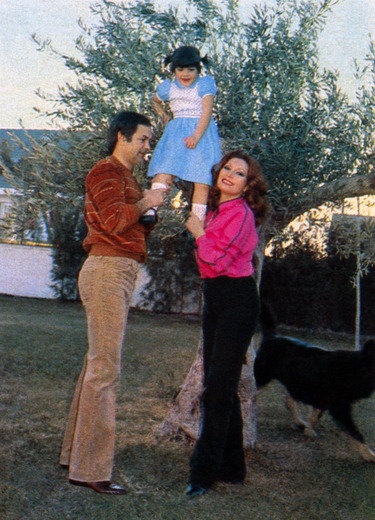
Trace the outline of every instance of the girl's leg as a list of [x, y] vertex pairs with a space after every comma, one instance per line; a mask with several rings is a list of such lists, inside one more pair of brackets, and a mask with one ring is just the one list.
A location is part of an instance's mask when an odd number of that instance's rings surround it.
[[[174, 178], [173, 176], [168, 174], [161, 173], [154, 176], [152, 182], [151, 189], [163, 189], [168, 190], [171, 186], [173, 182]], [[151, 221], [152, 218], [156, 221], [157, 208], [151, 208], [140, 218], [140, 222], [146, 223]]]
[[152, 189], [159, 189], [163, 188], [168, 189], [171, 187], [174, 180], [174, 176], [168, 174], [161, 173], [156, 175], [155, 176], [152, 181], [151, 188]]
[[209, 190], [209, 185], [198, 183], [194, 183], [194, 191], [192, 201], [192, 212], [197, 215], [200, 220], [204, 220], [205, 214], [206, 214], [208, 194]]

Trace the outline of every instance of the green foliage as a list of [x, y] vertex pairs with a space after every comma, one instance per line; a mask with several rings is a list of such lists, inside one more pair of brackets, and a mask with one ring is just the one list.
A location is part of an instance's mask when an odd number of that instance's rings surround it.
[[[64, 145], [34, 145], [27, 158], [27, 174], [17, 170], [11, 177], [22, 184], [28, 199], [38, 214], [46, 215], [55, 205], [66, 204], [80, 212], [84, 177], [96, 160], [104, 155], [104, 133], [113, 115], [120, 110], [132, 109], [151, 114], [151, 99], [157, 84], [169, 74], [163, 65], [164, 57], [182, 44], [193, 44], [210, 57], [208, 72], [215, 77], [218, 87], [215, 115], [223, 142], [223, 151], [241, 146], [259, 160], [271, 185], [270, 196], [274, 211], [265, 234], [270, 238], [276, 228], [281, 229], [300, 214], [327, 201], [336, 199], [335, 182], [360, 175], [374, 176], [375, 96], [375, 47], [371, 40], [364, 68], [357, 65], [356, 72], [360, 85], [355, 102], [350, 100], [338, 89], [338, 72], [319, 69], [318, 39], [328, 13], [339, 0], [277, 0], [275, 8], [254, 7], [243, 15], [238, 0], [188, 0], [178, 8], [156, 6], [152, 0], [119, 2], [102, 0], [91, 7], [97, 19], [91, 28], [80, 21], [81, 35], [75, 42], [80, 57], [70, 57], [54, 49], [49, 41], [42, 41], [34, 35], [40, 50], [52, 53], [65, 61], [66, 67], [76, 74], [76, 82], [61, 86], [57, 97], [52, 98], [40, 91], [39, 95], [52, 101], [47, 117], [69, 129], [63, 139]], [[182, 246], [171, 225], [169, 248], [173, 246], [179, 253]], [[308, 198], [318, 188], [331, 185], [334, 189], [322, 195], [323, 199]], [[149, 268], [161, 277], [172, 271], [167, 263], [164, 275], [151, 265], [156, 255], [151, 251]], [[161, 122], [155, 118], [155, 143], [162, 133]], [[364, 186], [363, 182], [351, 187], [353, 197]], [[142, 185], [147, 185], [143, 169], [137, 173]], [[367, 183], [368, 193], [375, 193], [374, 183]], [[174, 217], [167, 211], [164, 218], [167, 224]]]
[[4, 163], [4, 174], [18, 192], [12, 196], [13, 204], [6, 218], [1, 224], [0, 229], [4, 238], [12, 239], [16, 237], [19, 241], [32, 240], [38, 242], [49, 242], [53, 247], [53, 267], [52, 271], [53, 287], [57, 297], [64, 299], [77, 299], [77, 276], [86, 255], [82, 248], [82, 243], [86, 230], [83, 218], [84, 194], [84, 182], [87, 172], [92, 166], [90, 157], [98, 160], [103, 154], [103, 141], [93, 133], [74, 131], [59, 131], [54, 133], [47, 133], [45, 138], [37, 140], [28, 134], [29, 145], [14, 136], [14, 143], [24, 152], [20, 160]]
[[340, 218], [334, 219], [330, 232], [330, 247], [342, 258], [358, 257], [359, 272], [357, 272], [351, 277], [355, 280], [358, 275], [363, 276], [369, 272], [370, 267], [375, 264], [375, 219], [372, 217], [364, 217], [348, 215], [340, 215]]
[[148, 247], [149, 255], [147, 264], [150, 280], [142, 290], [140, 308], [149, 309], [155, 312], [177, 313], [188, 312], [200, 312], [201, 303], [200, 284], [200, 278], [194, 254], [195, 248], [195, 241], [183, 225], [189, 214], [189, 207], [188, 202], [191, 197], [192, 183], [179, 181], [169, 194], [167, 204], [158, 211], [159, 222], [148, 241]]
[[356, 60], [355, 65], [356, 69], [355, 76], [360, 84], [357, 93], [357, 102], [353, 105], [352, 110], [354, 114], [357, 128], [353, 137], [362, 148], [363, 152], [362, 157], [366, 156], [369, 161], [358, 161], [358, 173], [374, 172], [375, 127], [375, 42], [371, 40], [369, 46], [369, 50], [364, 61], [364, 66], [361, 68]]
[[148, 272], [151, 278], [142, 293], [142, 303], [140, 307], [149, 308], [155, 312], [181, 312], [185, 311], [196, 312], [200, 310], [200, 279], [194, 254], [194, 241], [187, 231], [179, 232], [175, 235], [171, 235], [169, 229], [169, 235], [161, 239], [155, 233], [150, 240], [149, 246], [150, 254], [148, 264]]
[[53, 260], [52, 279], [54, 282], [53, 286], [56, 296], [64, 300], [77, 300], [79, 297], [77, 287], [77, 281], [79, 272], [86, 257], [82, 244], [87, 232], [86, 226], [83, 219], [82, 214], [74, 210], [65, 209], [62, 211], [55, 210], [51, 216], [53, 231], [53, 237], [52, 241], [53, 247]]
[[[0, 143], [0, 155], [2, 163], [4, 164], [6, 168], [10, 168], [13, 166], [13, 162], [11, 157], [12, 147], [11, 147], [9, 142], [7, 139], [3, 138]], [[0, 173], [4, 172], [3, 171], [3, 168], [0, 164]]]
[[[140, 2], [116, 2], [104, 0], [92, 8], [99, 20], [92, 28], [82, 26], [82, 35], [76, 43], [83, 59], [63, 57], [68, 68], [76, 73], [78, 80], [75, 85], [67, 85], [60, 90], [59, 108], [52, 111], [49, 115], [63, 119], [71, 128], [99, 129], [120, 109], [134, 108], [149, 113], [151, 97], [158, 82], [167, 75], [162, 59], [180, 44], [194, 44], [211, 58], [209, 72], [215, 76], [218, 86], [216, 115], [225, 148], [243, 147], [259, 159], [272, 186], [272, 198], [275, 208], [288, 208], [288, 212], [297, 212], [300, 196], [317, 185], [355, 172], [369, 163], [369, 147], [363, 147], [364, 139], [368, 140], [375, 123], [368, 112], [374, 104], [374, 92], [362, 86], [357, 103], [351, 103], [338, 89], [336, 72], [319, 70], [318, 36], [324, 25], [326, 15], [338, 0], [305, 1], [279, 0], [273, 10], [256, 6], [245, 18], [239, 11], [239, 2], [231, 0], [216, 2], [188, 0], [186, 11], [173, 8], [157, 8], [151, 0]], [[374, 62], [374, 50], [371, 44], [365, 71], [357, 70], [357, 75], [370, 75], [369, 68]], [[367, 127], [363, 128], [363, 121], [367, 116]]]
[[82, 213], [84, 197], [84, 182], [86, 174], [92, 165], [92, 160], [96, 160], [103, 155], [102, 143], [98, 137], [91, 133], [65, 130], [47, 134], [43, 139], [35, 139], [28, 133], [28, 140], [30, 144], [26, 144], [16, 136], [13, 137], [14, 145], [22, 149], [22, 157], [17, 161], [13, 161], [7, 167], [3, 160], [4, 175], [18, 192], [13, 198], [14, 206], [6, 223], [9, 234], [17, 232], [23, 227], [27, 230], [27, 224], [31, 217], [35, 220], [42, 219], [47, 229], [49, 241], [53, 242], [53, 227], [51, 223], [51, 215], [53, 211], [75, 210]]
[[[317, 330], [322, 329], [353, 333], [356, 325], [356, 292], [352, 281], [357, 268], [354, 253], [345, 257], [338, 253], [336, 227], [333, 223], [326, 237], [326, 247], [322, 248], [322, 243], [309, 238], [305, 233], [294, 232], [291, 236], [280, 236], [278, 240], [274, 240], [271, 254], [265, 258], [262, 274], [261, 291], [262, 297], [271, 302], [279, 321], [285, 324]], [[360, 318], [363, 334], [371, 334], [375, 332], [372, 310], [375, 304], [374, 295], [375, 269], [368, 265], [367, 275], [362, 282], [361, 300], [363, 312]], [[345, 237], [347, 242], [353, 242], [351, 234]]]

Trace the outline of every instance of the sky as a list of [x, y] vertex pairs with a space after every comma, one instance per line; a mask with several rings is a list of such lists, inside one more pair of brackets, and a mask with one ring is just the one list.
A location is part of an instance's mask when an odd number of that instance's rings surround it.
[[[20, 121], [25, 128], [51, 128], [51, 122], [38, 116], [33, 107], [45, 108], [44, 102], [34, 93], [38, 89], [50, 94], [55, 94], [59, 86], [74, 81], [74, 77], [61, 60], [39, 51], [31, 36], [34, 32], [43, 40], [51, 40], [53, 46], [59, 51], [68, 55], [76, 55], [74, 41], [82, 33], [77, 21], [80, 17], [89, 26], [96, 20], [89, 8], [99, 0], [0, 0], [0, 123], [0, 128], [21, 128]], [[342, 0], [327, 17], [327, 24], [319, 40], [320, 53], [322, 66], [340, 71], [341, 87], [352, 95], [355, 89], [353, 59], [362, 63], [368, 49], [370, 33], [375, 37], [375, 0]], [[255, 5], [273, 6], [276, 0], [240, 0], [242, 12], [246, 13]], [[178, 4], [178, 0], [158, 0], [159, 4]]]

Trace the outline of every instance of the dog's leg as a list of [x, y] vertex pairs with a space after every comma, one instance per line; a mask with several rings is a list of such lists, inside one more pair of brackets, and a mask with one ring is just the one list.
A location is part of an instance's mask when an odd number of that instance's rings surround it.
[[310, 438], [316, 436], [314, 428], [323, 414], [322, 410], [313, 407], [307, 422], [301, 418], [298, 408], [297, 403], [288, 393], [286, 399], [286, 405], [292, 415], [293, 419], [295, 423], [299, 428], [303, 429], [305, 435]]
[[363, 459], [369, 462], [375, 462], [375, 453], [364, 443], [359, 441], [352, 438], [351, 441], [356, 450], [359, 452]]
[[375, 454], [366, 444], [363, 436], [355, 424], [352, 417], [351, 410], [351, 403], [346, 402], [339, 405], [329, 410], [332, 416], [345, 433], [347, 433], [351, 438], [352, 443], [357, 450], [363, 458], [367, 461], [375, 462]]
[[316, 434], [314, 430], [314, 428], [323, 414], [323, 411], [317, 408], [312, 408], [312, 410], [308, 419], [307, 425], [306, 426], [304, 432], [305, 435], [310, 438], [316, 436]]
[[286, 396], [286, 406], [289, 410], [291, 414], [296, 425], [301, 429], [305, 430], [305, 428], [309, 425], [300, 417], [299, 412], [296, 400], [292, 398], [292, 396], [288, 393]]

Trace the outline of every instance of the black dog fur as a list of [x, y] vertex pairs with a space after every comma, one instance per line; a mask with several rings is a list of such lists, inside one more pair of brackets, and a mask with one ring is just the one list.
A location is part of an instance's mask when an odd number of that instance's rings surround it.
[[[337, 350], [332, 351], [308, 344], [293, 338], [277, 336], [274, 316], [268, 306], [263, 301], [260, 319], [262, 338], [254, 363], [254, 372], [257, 388], [260, 389], [273, 380], [277, 380], [285, 386], [288, 392], [287, 404], [298, 426], [302, 427], [308, 436], [314, 435], [313, 428], [326, 409], [341, 429], [349, 435], [355, 446], [365, 460], [375, 462], [375, 454], [366, 444], [363, 436], [354, 422], [352, 415], [352, 406], [355, 401], [369, 397], [375, 389], [375, 340], [371, 339], [365, 343], [360, 351]], [[312, 406], [313, 410], [308, 424], [300, 418], [296, 403], [299, 401]]]

